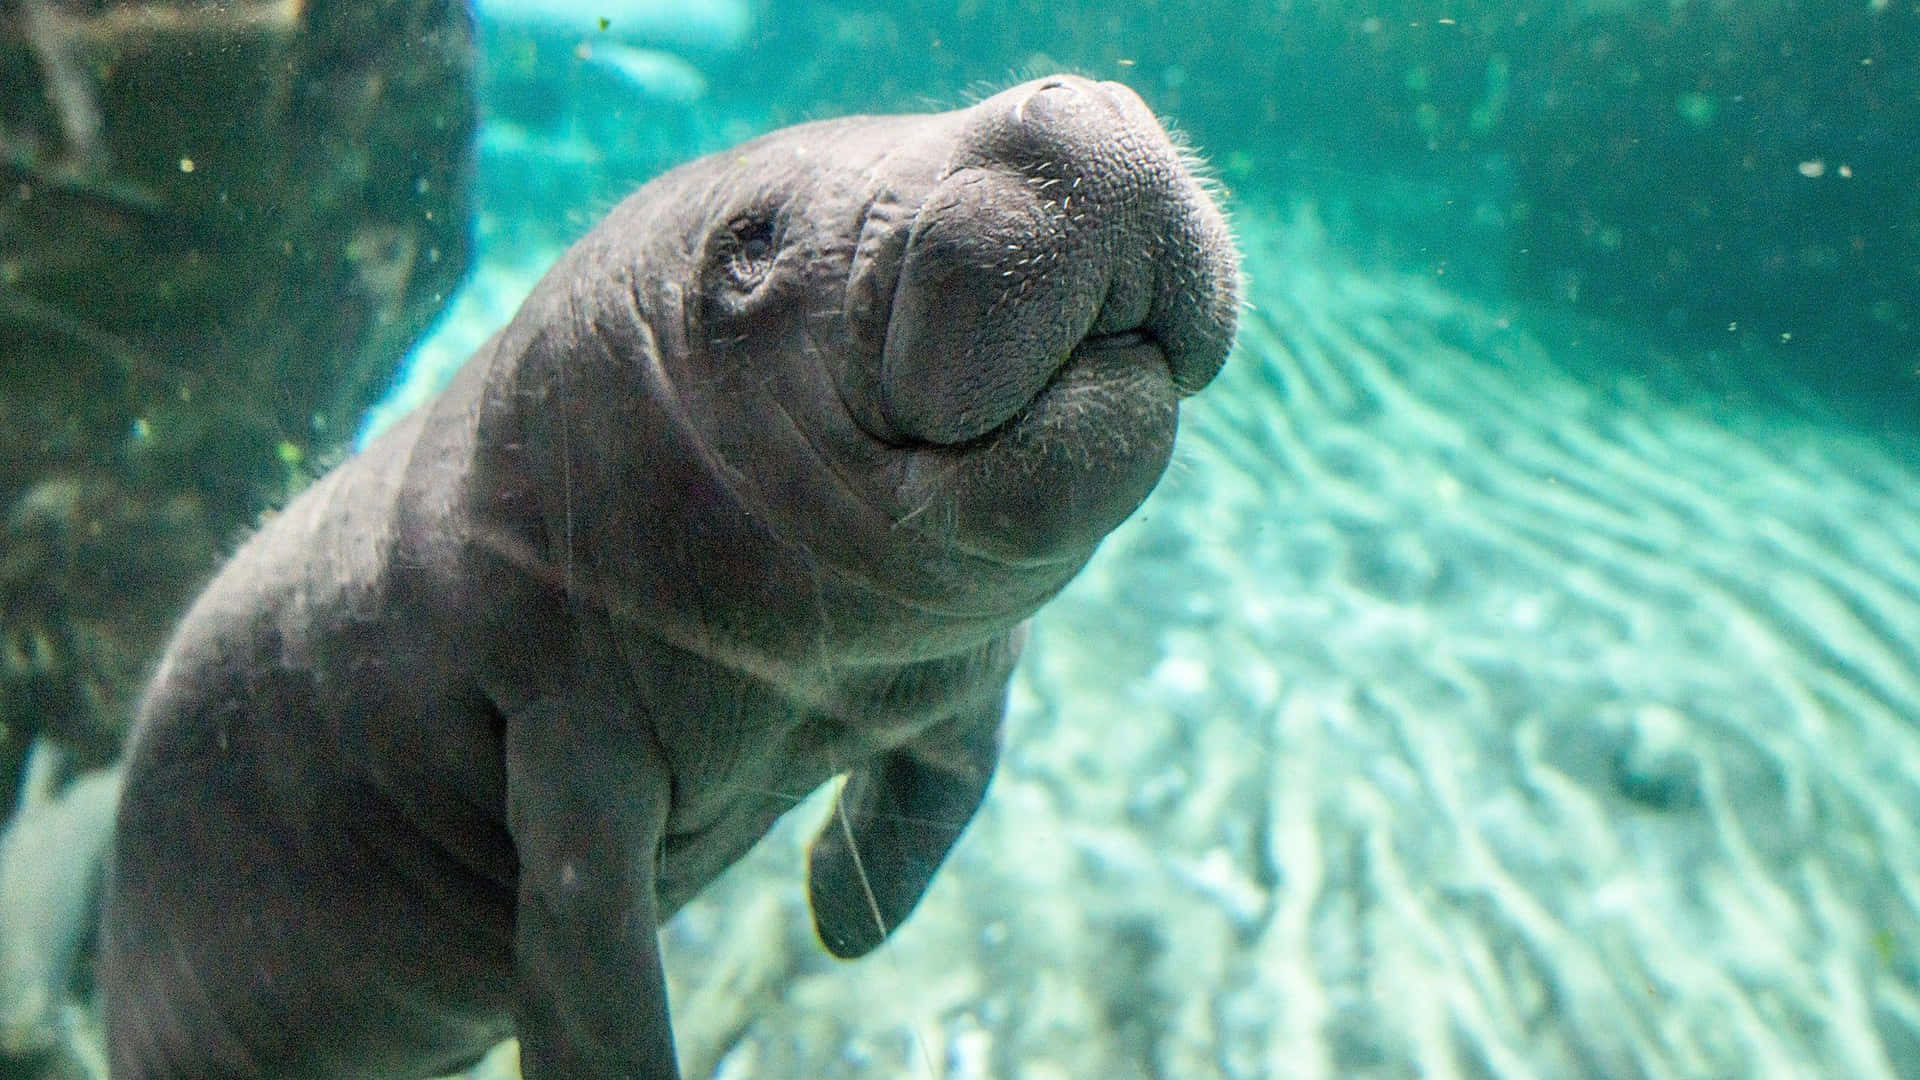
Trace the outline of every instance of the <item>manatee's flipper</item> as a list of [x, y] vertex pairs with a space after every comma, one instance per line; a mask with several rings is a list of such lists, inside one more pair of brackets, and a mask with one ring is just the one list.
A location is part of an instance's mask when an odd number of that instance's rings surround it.
[[1005, 699], [1002, 693], [981, 715], [965, 717], [936, 727], [914, 741], [877, 757], [848, 776], [834, 811], [817, 836], [810, 851], [809, 896], [816, 930], [824, 946], [837, 957], [851, 960], [872, 950], [913, 911], [933, 876], [981, 802], [997, 762]]
[[520, 862], [514, 945], [518, 989], [514, 1015], [524, 1080], [679, 1080], [657, 937], [656, 865], [670, 799], [668, 772], [655, 753], [651, 736], [617, 710], [573, 702], [539, 702], [509, 717], [506, 741], [507, 820]]

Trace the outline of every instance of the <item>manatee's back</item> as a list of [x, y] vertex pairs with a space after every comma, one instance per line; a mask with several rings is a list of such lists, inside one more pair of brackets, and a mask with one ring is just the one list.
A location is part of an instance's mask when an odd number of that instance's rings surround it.
[[[131, 741], [103, 912], [100, 979], [114, 1077], [366, 1076], [369, 1065], [395, 1076], [452, 1070], [504, 1035], [503, 1002], [487, 995], [509, 969], [511, 901], [501, 858], [449, 852], [420, 835], [438, 822], [420, 817], [421, 790], [404, 770], [423, 756], [396, 751], [391, 740], [413, 738], [443, 689], [405, 661], [410, 642], [428, 633], [397, 610], [389, 564], [400, 485], [420, 422], [416, 417], [316, 484], [245, 544], [184, 618], [151, 683]], [[487, 813], [475, 811], [470, 830], [482, 846], [504, 848], [504, 834], [493, 842]]]

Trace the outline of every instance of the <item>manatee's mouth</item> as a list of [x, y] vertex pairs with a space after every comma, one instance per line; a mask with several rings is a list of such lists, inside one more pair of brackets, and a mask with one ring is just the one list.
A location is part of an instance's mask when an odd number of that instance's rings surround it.
[[1157, 341], [1142, 327], [1119, 332], [1088, 335], [1077, 344], [1070, 355], [1085, 352], [1104, 352], [1129, 349], [1139, 346], [1151, 346], [1160, 352], [1162, 364], [1165, 362], [1164, 350], [1160, 350]]
[[1170, 389], [1177, 382], [1167, 351], [1145, 327], [1115, 332], [1089, 334], [1071, 348], [1038, 391], [1015, 414], [977, 438], [990, 439], [1014, 426], [1032, 421], [1037, 413], [1050, 410], [1061, 396], [1088, 392], [1097, 388], [1118, 389], [1120, 384], [1157, 383], [1164, 379]]
[[1183, 395], [1169, 353], [1146, 327], [1087, 335], [1062, 355], [1041, 387], [996, 424], [967, 437], [950, 442], [915, 440], [908, 444], [967, 456], [997, 446], [1002, 454], [1064, 436], [1094, 444], [1106, 444], [1117, 437], [1124, 446], [1126, 432]]
[[1171, 454], [1181, 390], [1173, 357], [1149, 327], [1089, 334], [1058, 358], [1044, 383], [1001, 422], [966, 440], [943, 444], [921, 443], [928, 452], [910, 455], [900, 491], [904, 502], [916, 508], [936, 503], [950, 542], [974, 556], [1009, 563], [1050, 562], [1064, 552], [1084, 552], [1140, 505], [1159, 478]]

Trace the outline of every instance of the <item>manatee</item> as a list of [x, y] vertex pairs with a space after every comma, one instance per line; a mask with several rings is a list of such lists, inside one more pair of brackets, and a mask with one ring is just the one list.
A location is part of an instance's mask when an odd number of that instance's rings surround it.
[[247, 540], [186, 613], [155, 671], [131, 736], [104, 892], [98, 979], [114, 1077], [330, 1078], [444, 1075], [515, 1035], [528, 1080], [676, 1077], [656, 930], [815, 786], [845, 773], [836, 808], [811, 849], [807, 891], [819, 939], [841, 958], [867, 953], [908, 916], [988, 787], [1024, 621], [1062, 588], [1156, 484], [1169, 459], [1181, 403], [1221, 367], [1236, 326], [1238, 265], [1226, 223], [1191, 166], [1137, 96], [1115, 83], [1051, 76], [947, 113], [834, 119], [785, 129], [678, 168], [643, 186], [568, 251], [439, 396], [313, 485]]

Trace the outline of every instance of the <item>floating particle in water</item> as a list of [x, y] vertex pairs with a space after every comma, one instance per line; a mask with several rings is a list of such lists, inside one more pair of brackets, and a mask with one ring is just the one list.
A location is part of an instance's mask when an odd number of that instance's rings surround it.
[[1717, 118], [1718, 102], [1713, 96], [1697, 92], [1683, 93], [1676, 99], [1676, 110], [1683, 119], [1696, 127], [1705, 128]]

